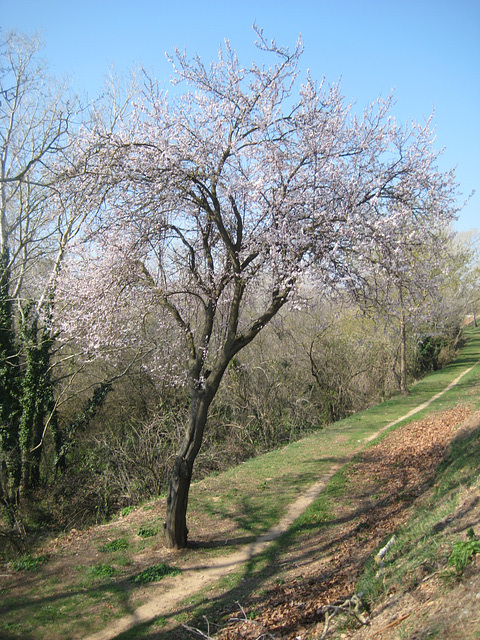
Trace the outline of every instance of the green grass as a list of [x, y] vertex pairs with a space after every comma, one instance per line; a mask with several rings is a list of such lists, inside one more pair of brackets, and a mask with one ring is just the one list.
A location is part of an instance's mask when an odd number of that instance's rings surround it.
[[[240, 541], [244, 542], [264, 533], [279, 521], [286, 509], [303, 491], [331, 468], [332, 464], [345, 462], [358, 450], [366, 446], [369, 438], [442, 390], [480, 357], [480, 332], [470, 332], [467, 346], [452, 364], [418, 382], [407, 396], [397, 396], [285, 447], [193, 484], [191, 488], [189, 504], [189, 526], [193, 531], [195, 521], [211, 518], [212, 526], [226, 519], [231, 520]], [[106, 626], [113, 617], [130, 613], [139, 603], [136, 588], [180, 571], [162, 563], [135, 575], [129, 580], [136, 553], [160, 533], [161, 525], [155, 520], [139, 525], [137, 520], [126, 533], [97, 547], [102, 554], [116, 554], [108, 557], [110, 564], [102, 563], [90, 569], [85, 566], [65, 577], [65, 583], [55, 584], [39, 563], [36, 567], [30, 589], [20, 600], [4, 592], [0, 610], [0, 632], [12, 638], [36, 638], [66, 637], [74, 627], [78, 636], [92, 632], [92, 615], [84, 612], [86, 599], [97, 606], [98, 616], [96, 625]], [[478, 460], [480, 456], [480, 434], [474, 435], [467, 442], [457, 441], [437, 473], [435, 494], [404, 530], [398, 532], [397, 540], [387, 557], [381, 588], [375, 578], [376, 566], [368, 565], [358, 584], [358, 590], [368, 590], [370, 598], [377, 597], [383, 589], [413, 572], [420, 559], [433, 562], [440, 556], [447, 562], [454, 549], [432, 531], [436, 523], [455, 508], [459, 487], [472, 485], [478, 481]], [[286, 534], [236, 572], [222, 579], [215, 587], [213, 602], [209, 591], [190, 596], [182, 621], [202, 621], [202, 616], [220, 620], [225, 610], [235, 610], [234, 600], [243, 601], [254, 589], [261, 589], [265, 580], [275, 580], [279, 575], [279, 565], [293, 547], [323, 526], [328, 526], [336, 501], [345, 500], [346, 472], [344, 468], [330, 480], [326, 489], [297, 521]], [[474, 410], [480, 408], [480, 367], [476, 367], [454, 388], [421, 412], [402, 422], [420, 419], [430, 413], [459, 405], [468, 405]], [[161, 637], [161, 629], [167, 629], [172, 620], [164, 618], [140, 626], [118, 639]], [[219, 545], [193, 551], [199, 565], [206, 554], [225, 554], [234, 549], [233, 543], [227, 547]], [[189, 637], [180, 629], [178, 636]], [[42, 597], [38, 597], [40, 580]]]
[[100, 552], [107, 553], [112, 553], [117, 551], [126, 550], [132, 545], [123, 537], [118, 539], [110, 541], [102, 545], [99, 549]]
[[35, 556], [29, 555], [25, 555], [11, 562], [11, 566], [14, 571], [35, 571], [45, 564], [48, 560], [48, 555], [41, 555]]
[[142, 584], [159, 581], [166, 576], [171, 575], [176, 575], [182, 572], [178, 568], [172, 567], [164, 563], [162, 563], [149, 567], [143, 571], [136, 575], [131, 577], [130, 582], [138, 584]]
[[90, 568], [90, 574], [95, 578], [102, 578], [111, 577], [115, 575], [117, 571], [112, 565], [106, 564], [99, 564]]

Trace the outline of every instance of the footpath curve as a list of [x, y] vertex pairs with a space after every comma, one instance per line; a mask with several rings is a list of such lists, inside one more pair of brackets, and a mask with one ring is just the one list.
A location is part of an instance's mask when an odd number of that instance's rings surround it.
[[324, 474], [292, 503], [285, 514], [275, 526], [251, 543], [246, 545], [236, 552], [227, 556], [212, 558], [207, 566], [185, 570], [179, 575], [172, 579], [171, 587], [160, 596], [147, 601], [132, 613], [117, 620], [104, 629], [85, 638], [85, 640], [112, 640], [121, 634], [140, 624], [151, 622], [156, 618], [171, 613], [178, 603], [238, 569], [250, 559], [263, 551], [275, 540], [285, 533], [319, 495], [333, 476], [371, 441], [401, 422], [422, 411], [458, 384], [460, 380], [477, 366], [480, 360], [464, 371], [444, 389], [433, 396], [427, 401], [413, 408], [406, 414], [384, 426], [363, 440], [361, 444], [343, 458], [331, 465], [328, 471]]

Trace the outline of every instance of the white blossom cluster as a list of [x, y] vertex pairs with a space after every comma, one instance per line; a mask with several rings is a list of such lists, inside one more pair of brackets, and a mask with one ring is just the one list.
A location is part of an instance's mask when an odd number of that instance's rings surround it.
[[[159, 347], [158, 374], [182, 380], [184, 370], [197, 385], [208, 385], [210, 370], [218, 381], [232, 356], [255, 337], [307, 279], [317, 278], [325, 287], [339, 287], [369, 301], [382, 294], [393, 308], [405, 290], [424, 292], [436, 266], [423, 259], [422, 245], [440, 247], [455, 212], [455, 186], [452, 174], [438, 173], [430, 123], [400, 127], [391, 116], [392, 99], [375, 101], [360, 118], [344, 100], [339, 87], [308, 78], [299, 86], [298, 73], [303, 44], [290, 51], [266, 42], [259, 31], [259, 54], [273, 57], [273, 66], [242, 67], [228, 42], [210, 67], [177, 51], [173, 59], [176, 84], [187, 86], [183, 94], [171, 99], [147, 73], [122, 99], [113, 89], [72, 144], [76, 149], [63, 196], [89, 216], [89, 228], [78, 240], [63, 268], [58, 287], [63, 304], [59, 319], [63, 332], [82, 341], [90, 357], [125, 348]], [[183, 366], [164, 366], [172, 343], [184, 349]]]

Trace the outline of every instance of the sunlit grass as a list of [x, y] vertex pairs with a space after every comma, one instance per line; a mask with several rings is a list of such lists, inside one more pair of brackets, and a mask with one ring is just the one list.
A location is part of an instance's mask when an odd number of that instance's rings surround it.
[[[477, 361], [480, 353], [480, 334], [469, 332], [469, 342], [458, 358], [450, 365], [415, 384], [407, 396], [399, 395], [319, 431], [304, 439], [193, 484], [190, 493], [189, 519], [199, 522], [208, 517], [214, 525], [229, 519], [240, 538], [253, 539], [277, 523], [293, 501], [336, 463], [342, 463], [366, 445], [368, 438], [444, 389], [466, 369]], [[113, 540], [95, 542], [101, 557], [94, 568], [82, 566], [65, 578], [65, 583], [58, 583], [58, 577], [49, 577], [42, 566], [36, 567], [35, 580], [41, 579], [44, 600], [37, 598], [35, 587], [21, 601], [5, 592], [0, 609], [0, 633], [12, 638], [28, 638], [33, 632], [38, 640], [55, 637], [67, 637], [73, 627], [85, 636], [99, 620], [106, 626], [112, 618], [128, 613], [139, 603], [136, 583], [129, 582], [128, 588], [121, 581], [133, 572], [125, 568], [133, 562], [135, 555], [161, 534], [160, 520], [151, 520], [140, 525], [133, 522], [128, 533], [109, 530], [110, 536], [117, 535]], [[226, 599], [232, 602], [248, 595], [253, 580], [274, 579], [282, 558], [310, 532], [329, 525], [335, 501], [349, 501], [345, 491], [347, 476], [344, 468], [329, 481], [326, 489], [295, 523], [285, 535], [241, 568], [215, 585], [215, 603], [211, 603], [204, 592], [190, 598], [190, 614], [200, 618], [206, 612], [221, 611]], [[435, 497], [399, 536], [392, 552], [392, 558], [402, 555], [403, 565], [391, 563], [392, 580], [399, 579], [400, 573], [413, 567], [422, 553], [434, 556], [444, 552], [440, 539], [429, 540], [429, 527], [453, 508], [457, 488], [475, 482], [480, 454], [476, 440], [457, 443], [437, 473]], [[407, 420], [417, 420], [430, 413], [465, 404], [474, 410], [480, 408], [480, 367], [475, 367], [459, 384], [425, 409]], [[118, 639], [159, 637], [168, 620], [162, 619], [138, 627]], [[235, 547], [217, 546], [193, 551], [197, 556], [230, 553]], [[373, 567], [367, 568], [358, 588], [370, 590], [373, 598]], [[84, 610], [87, 599], [98, 613], [97, 622]], [[425, 540], [425, 548], [417, 549], [419, 540]]]

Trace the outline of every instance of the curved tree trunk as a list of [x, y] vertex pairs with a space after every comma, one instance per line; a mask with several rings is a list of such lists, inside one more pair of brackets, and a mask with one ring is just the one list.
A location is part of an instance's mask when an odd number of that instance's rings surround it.
[[[167, 494], [167, 510], [165, 526], [165, 545], [169, 548], [183, 548], [187, 546], [188, 531], [186, 523], [186, 515], [188, 504], [188, 497], [194, 462], [201, 446], [209, 408], [217, 392], [228, 364], [239, 351], [253, 340], [260, 331], [278, 311], [287, 300], [291, 285], [280, 291], [275, 291], [270, 305], [265, 311], [242, 335], [238, 336], [237, 331], [240, 305], [244, 290], [244, 282], [238, 277], [230, 310], [227, 335], [223, 348], [218, 352], [210, 372], [205, 369], [204, 350], [192, 348], [192, 353], [195, 357], [190, 370], [190, 386], [191, 409], [188, 427], [173, 467]], [[214, 304], [208, 307], [203, 345], [207, 344], [212, 331], [214, 315]], [[190, 340], [193, 345], [193, 335]]]
[[169, 548], [183, 548], [187, 546], [188, 529], [186, 519], [189, 492], [194, 462], [201, 445], [209, 407], [215, 394], [210, 390], [209, 394], [203, 390], [192, 390], [192, 405], [189, 423], [186, 434], [174, 463], [167, 494], [167, 511], [165, 527], [165, 545]]

